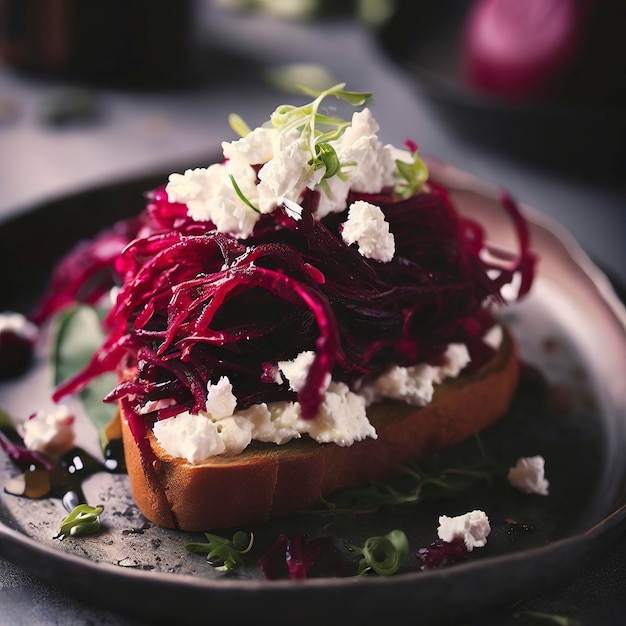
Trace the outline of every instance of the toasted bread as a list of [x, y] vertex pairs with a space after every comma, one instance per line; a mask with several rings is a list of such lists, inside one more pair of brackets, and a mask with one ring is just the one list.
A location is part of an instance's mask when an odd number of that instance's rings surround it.
[[197, 465], [165, 454], [149, 430], [148, 435], [156, 459], [146, 473], [140, 454], [123, 413], [121, 417], [126, 460], [133, 496], [142, 513], [151, 521], [162, 526], [192, 531], [209, 531], [215, 529], [259, 524], [295, 511], [311, 508], [322, 498], [339, 489], [361, 485], [369, 481], [388, 478], [398, 473], [404, 463], [453, 446], [498, 420], [508, 410], [517, 385], [520, 367], [514, 340], [505, 331], [503, 341], [494, 356], [475, 373], [448, 380], [436, 386], [432, 403], [420, 408], [395, 401], [384, 401], [368, 407], [368, 417], [376, 429], [379, 438], [363, 440], [345, 448], [332, 443], [320, 444], [306, 437], [281, 445], [254, 442], [242, 453], [233, 457], [212, 457]]

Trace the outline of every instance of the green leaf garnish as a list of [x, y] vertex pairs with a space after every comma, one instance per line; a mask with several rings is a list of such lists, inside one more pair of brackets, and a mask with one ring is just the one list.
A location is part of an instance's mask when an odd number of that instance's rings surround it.
[[251, 131], [250, 127], [246, 123], [240, 116], [232, 112], [228, 117], [228, 121], [230, 126], [240, 137], [244, 137], [248, 135]]
[[355, 107], [363, 106], [371, 102], [372, 98], [372, 93], [344, 91], [345, 83], [340, 83], [322, 91], [318, 91], [310, 88], [304, 85], [297, 86], [296, 89], [305, 94], [316, 98], [321, 101], [328, 96], [333, 96]]
[[[100, 347], [106, 338], [101, 325], [101, 317], [94, 307], [82, 304], [69, 307], [56, 315], [52, 351], [53, 385], [57, 385], [75, 375], [87, 366], [92, 356]], [[103, 399], [118, 383], [116, 375], [111, 372], [98, 377], [77, 394], [88, 416], [98, 431], [102, 448], [108, 443], [105, 433], [106, 427], [116, 416], [117, 406], [113, 403], [104, 403]]]
[[400, 160], [395, 161], [398, 172], [403, 180], [396, 185], [395, 192], [406, 198], [413, 196], [428, 179], [429, 175], [428, 167], [419, 155], [419, 153], [416, 149], [413, 155], [413, 161], [410, 163]]
[[104, 509], [103, 505], [94, 507], [87, 504], [78, 505], [62, 520], [60, 532], [57, 537], [61, 539], [68, 535], [72, 536], [96, 533], [101, 528], [100, 517]]
[[242, 531], [236, 531], [231, 540], [211, 533], [205, 533], [208, 542], [187, 542], [184, 547], [191, 552], [206, 555], [207, 561], [213, 565], [218, 571], [230, 571], [243, 562], [242, 556], [251, 550], [254, 540], [253, 534]]
[[331, 146], [326, 145], [329, 141], [338, 139], [351, 123], [342, 118], [329, 116], [318, 111], [322, 103], [329, 96], [335, 97], [354, 106], [361, 106], [371, 101], [371, 94], [355, 92], [349, 92], [344, 90], [345, 83], [341, 83], [320, 92], [301, 85], [298, 90], [315, 98], [312, 102], [298, 107], [290, 105], [279, 105], [270, 117], [270, 123], [283, 134], [298, 128], [301, 132], [303, 147], [307, 146], [311, 156], [310, 164], [313, 169], [317, 169], [323, 166], [328, 168], [324, 178], [328, 178], [339, 173], [341, 166], [335, 151]]
[[317, 161], [322, 163], [326, 167], [323, 179], [332, 177], [336, 175], [340, 168], [340, 162], [337, 154], [334, 148], [329, 143], [322, 143], [316, 145], [316, 153]]
[[357, 569], [357, 575], [365, 575], [371, 572], [385, 576], [393, 575], [398, 571], [408, 554], [409, 546], [406, 534], [400, 530], [393, 530], [385, 536], [367, 538], [362, 548], [352, 544], [345, 546], [350, 550], [362, 556]]
[[229, 174], [229, 177], [237, 195], [246, 205], [257, 213], [260, 213], [260, 210], [244, 195], [234, 177], [232, 174]]

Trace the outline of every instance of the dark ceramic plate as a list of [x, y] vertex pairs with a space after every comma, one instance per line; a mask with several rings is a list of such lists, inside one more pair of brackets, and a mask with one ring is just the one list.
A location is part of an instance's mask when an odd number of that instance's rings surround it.
[[[621, 179], [626, 161], [626, 90], [623, 71], [598, 58], [604, 49], [611, 60], [620, 65], [625, 57], [623, 41], [611, 33], [623, 20], [613, 18], [624, 12], [620, 0], [607, 0], [599, 5], [600, 10], [588, 37], [594, 43], [585, 60], [578, 63], [563, 92], [541, 100], [524, 102], [508, 100], [472, 88], [463, 77], [461, 43], [463, 29], [472, 0], [450, 0], [446, 3], [435, 0], [423, 0], [415, 16], [415, 7], [413, 2], [397, 2], [391, 16], [377, 30], [376, 39], [382, 50], [401, 70], [409, 83], [433, 104], [432, 113], [441, 116], [453, 130], [476, 145], [487, 147], [509, 157], [518, 158], [531, 165], [567, 172], [571, 171], [600, 179]], [[586, 86], [585, 72], [591, 73], [597, 86]]]
[[[549, 497], [522, 495], [503, 482], [478, 485], [453, 497], [438, 497], [375, 514], [307, 512], [254, 529], [255, 545], [243, 568], [230, 575], [218, 573], [202, 557], [185, 551], [184, 542], [202, 535], [165, 530], [146, 523], [132, 501], [125, 475], [97, 474], [84, 484], [88, 502], [105, 506], [102, 529], [97, 535], [55, 540], [64, 511], [59, 500], [28, 500], [2, 493], [0, 500], [0, 555], [49, 582], [85, 600], [148, 620], [173, 622], [255, 623], [261, 616], [275, 624], [361, 623], [405, 623], [417, 615], [423, 623], [454, 619], [504, 603], [509, 603], [571, 580], [623, 530], [626, 513], [626, 485], [622, 450], [626, 444], [626, 397], [623, 377], [615, 374], [626, 371], [626, 313], [603, 274], [589, 262], [569, 236], [528, 208], [533, 244], [541, 259], [533, 295], [522, 304], [513, 306], [503, 319], [518, 339], [526, 366], [511, 413], [479, 438], [488, 454], [506, 469], [520, 456], [543, 454], [550, 483]], [[143, 205], [141, 192], [165, 180], [159, 176], [108, 186], [51, 202], [0, 225], [2, 308], [27, 311], [41, 291], [52, 263], [69, 245], [121, 217], [136, 213]], [[487, 511], [493, 528], [486, 547], [475, 550], [467, 561], [436, 570], [420, 571], [415, 552], [435, 540], [439, 514], [456, 515], [477, 508]], [[306, 581], [264, 580], [256, 561], [281, 533], [292, 535], [304, 531], [309, 539], [327, 537], [322, 558]], [[481, 219], [493, 239], [508, 247], [514, 243], [510, 226], [499, 210], [494, 190], [454, 169], [432, 162], [434, 175], [451, 185], [460, 210]], [[411, 552], [401, 571], [392, 577], [352, 577], [356, 560], [346, 549], [346, 541], [361, 545], [368, 536], [385, 534], [396, 527], [406, 531]], [[50, 371], [43, 355], [26, 376], [0, 385], [0, 405], [18, 421], [50, 403]], [[78, 437], [82, 446], [98, 454], [96, 438], [87, 420], [79, 420]], [[476, 442], [471, 441], [438, 461], [450, 465], [477, 454]], [[18, 472], [4, 455], [0, 456], [0, 481], [4, 484]]]

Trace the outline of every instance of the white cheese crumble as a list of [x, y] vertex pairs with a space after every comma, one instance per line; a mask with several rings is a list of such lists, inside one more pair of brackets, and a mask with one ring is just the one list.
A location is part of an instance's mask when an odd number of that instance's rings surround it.
[[[208, 384], [206, 410], [197, 415], [185, 413], [157, 422], [154, 427], [155, 436], [165, 451], [172, 456], [185, 458], [191, 463], [199, 463], [211, 456], [222, 455], [231, 456], [241, 453], [253, 440], [281, 445], [306, 434], [319, 443], [333, 443], [345, 447], [367, 438], [377, 439], [377, 433], [367, 417], [366, 407], [373, 402], [388, 398], [397, 399], [420, 407], [431, 401], [435, 385], [450, 377], [457, 377], [470, 360], [467, 348], [462, 344], [450, 344], [444, 355], [444, 363], [437, 367], [425, 364], [405, 368], [395, 366], [374, 381], [353, 392], [345, 383], [335, 382], [328, 376], [323, 399], [318, 414], [314, 419], [306, 420], [301, 417], [299, 402], [280, 401], [268, 404], [260, 403], [236, 412], [237, 401], [228, 378], [224, 376], [216, 383]], [[315, 355], [314, 351], [304, 351], [291, 360], [278, 362], [278, 370], [287, 380], [292, 390], [298, 392], [304, 384]], [[282, 382], [282, 377], [276, 376], [276, 382]]]
[[439, 517], [438, 535], [441, 540], [449, 543], [455, 540], [461, 539], [464, 541], [466, 549], [471, 552], [475, 547], [483, 547], [486, 543], [491, 530], [489, 521], [487, 516], [483, 511], [475, 510], [462, 515], [454, 517], [450, 517], [443, 515]]
[[195, 464], [200, 463], [209, 457], [221, 454], [227, 449], [215, 423], [205, 415], [184, 412], [174, 416], [156, 422], [152, 428], [157, 441], [166, 452], [173, 457], [184, 458], [190, 463]]
[[[312, 351], [305, 351], [298, 354], [293, 360], [279, 361], [278, 365], [279, 370], [289, 383], [291, 391], [299, 392], [303, 387], [306, 381], [310, 369], [315, 359], [315, 353]], [[329, 373], [324, 385], [325, 390], [332, 380]]]
[[28, 340], [34, 342], [37, 340], [39, 332], [37, 326], [32, 323], [22, 314], [13, 312], [0, 313], [0, 332], [6, 331], [11, 332], [20, 337]]
[[431, 402], [434, 394], [434, 385], [442, 382], [447, 378], [457, 377], [470, 360], [469, 352], [464, 344], [450, 344], [445, 352], [443, 365], [437, 366], [422, 364], [406, 367], [394, 365], [373, 381], [363, 386], [359, 391], [365, 398], [368, 404], [386, 399], [393, 399], [402, 401], [415, 406], [424, 406]]
[[346, 384], [332, 382], [326, 392], [319, 412], [314, 420], [300, 420], [301, 430], [305, 432], [319, 443], [328, 443], [333, 442], [341, 446], [349, 446], [353, 443], [368, 438], [377, 439], [377, 433], [367, 417], [365, 399], [350, 390]]
[[[196, 221], [212, 221], [218, 230], [244, 239], [250, 236], [259, 217], [284, 205], [292, 217], [299, 220], [302, 209], [300, 203], [307, 189], [319, 192], [319, 200], [315, 215], [318, 220], [333, 212], [344, 212], [349, 192], [374, 193], [394, 187], [402, 177], [398, 174], [397, 159], [411, 165], [416, 157], [408, 151], [382, 144], [377, 135], [379, 127], [368, 108], [353, 113], [350, 122], [337, 122], [337, 133], [325, 133], [324, 146], [336, 156], [338, 167], [327, 173], [328, 163], [319, 157], [317, 140], [321, 135], [315, 127], [317, 109], [324, 97], [337, 93], [337, 86], [327, 91], [307, 107], [278, 106], [268, 122], [235, 141], [222, 143], [224, 161], [205, 168], [190, 169], [181, 174], [171, 174], [166, 189], [169, 201], [187, 204], [188, 214]], [[372, 217], [358, 216], [359, 207], [346, 224], [346, 236], [353, 240], [352, 230], [358, 228], [359, 251], [366, 256], [387, 262], [394, 256], [395, 242], [378, 206]]]
[[25, 446], [30, 450], [37, 451], [47, 456], [54, 457], [62, 455], [73, 447], [75, 438], [74, 427], [74, 417], [67, 406], [59, 405], [49, 412], [40, 410], [22, 424], [23, 438]]
[[214, 420], [233, 415], [237, 404], [237, 399], [232, 391], [232, 385], [227, 376], [222, 376], [217, 383], [213, 384], [209, 382], [207, 386], [207, 392], [206, 411]]
[[343, 223], [341, 233], [343, 241], [348, 245], [357, 244], [359, 252], [362, 256], [383, 262], [391, 261], [395, 252], [395, 240], [393, 234], [389, 230], [389, 226], [382, 211], [378, 206], [365, 201], [357, 201], [350, 204], [347, 221]]
[[503, 340], [503, 328], [499, 325], [494, 325], [489, 329], [483, 337], [483, 341], [489, 346], [495, 350], [499, 348]]
[[517, 460], [515, 467], [510, 468], [507, 477], [509, 483], [515, 488], [526, 494], [536, 494], [545, 496], [549, 495], [549, 482], [545, 477], [545, 459], [541, 456], [537, 455], [532, 457], [522, 457]]

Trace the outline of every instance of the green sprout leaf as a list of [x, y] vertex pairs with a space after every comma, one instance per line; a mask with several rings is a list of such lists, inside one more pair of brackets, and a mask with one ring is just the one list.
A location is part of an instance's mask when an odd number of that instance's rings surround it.
[[302, 138], [302, 142], [307, 148], [311, 155], [310, 165], [315, 169], [324, 166], [328, 169], [323, 178], [328, 178], [339, 173], [341, 165], [334, 149], [327, 145], [329, 141], [338, 139], [350, 123], [343, 118], [330, 116], [320, 113], [319, 109], [323, 101], [328, 97], [335, 97], [354, 106], [362, 106], [371, 100], [371, 94], [354, 92], [348, 92], [344, 90], [345, 83], [341, 83], [320, 92], [304, 86], [299, 87], [299, 91], [314, 97], [314, 101], [299, 107], [288, 105], [279, 105], [270, 117], [270, 123], [283, 134], [299, 128]]
[[207, 561], [211, 564], [219, 571], [230, 571], [242, 563], [242, 556], [250, 551], [253, 545], [254, 537], [252, 533], [248, 533], [244, 531], [236, 531], [231, 540], [211, 533], [204, 533], [208, 542], [187, 542], [184, 547], [191, 552], [206, 555]]
[[396, 187], [396, 192], [406, 198], [410, 197], [415, 194], [428, 179], [429, 175], [429, 171], [426, 164], [421, 158], [418, 151], [416, 149], [413, 154], [413, 161], [410, 163], [400, 160], [395, 161], [398, 172], [403, 181], [398, 183]]
[[[345, 83], [339, 83], [327, 89], [320, 91], [301, 85], [295, 90], [313, 97], [313, 101], [298, 107], [287, 104], [279, 105], [271, 115], [269, 121], [282, 135], [298, 129], [302, 148], [310, 153], [309, 164], [313, 170], [325, 167], [324, 180], [341, 174], [342, 165], [335, 150], [329, 143], [338, 139], [351, 123], [340, 117], [330, 116], [320, 112], [320, 107], [326, 98], [334, 97], [356, 107], [366, 105], [373, 97], [368, 93], [345, 91]], [[230, 126], [242, 137], [251, 132], [246, 123], [236, 114], [230, 114], [229, 119]], [[234, 187], [241, 200], [254, 210], [260, 212], [243, 194], [231, 175]]]
[[340, 83], [322, 91], [317, 91], [303, 85], [298, 86], [297, 89], [304, 94], [314, 97], [320, 102], [328, 96], [333, 96], [355, 107], [363, 106], [371, 102], [372, 98], [372, 93], [344, 91], [345, 83]]
[[411, 463], [404, 466], [404, 490], [400, 490], [385, 482], [373, 482], [363, 487], [340, 490], [321, 502], [326, 508], [326, 512], [336, 513], [346, 511], [364, 513], [369, 513], [384, 509], [391, 509], [402, 504], [419, 504], [425, 500], [452, 496], [465, 492], [479, 484], [492, 484], [496, 478], [506, 477], [506, 469], [487, 456], [480, 440], [476, 435], [478, 453], [467, 460], [459, 459], [455, 466], [439, 466], [436, 459], [431, 460], [430, 465]]
[[393, 530], [385, 536], [369, 537], [362, 548], [352, 544], [347, 545], [348, 549], [362, 556], [357, 569], [357, 575], [365, 575], [371, 572], [384, 576], [393, 575], [398, 571], [408, 554], [409, 546], [406, 534], [400, 530]]
[[231, 113], [228, 118], [229, 125], [240, 137], [244, 137], [248, 135], [251, 131], [250, 127], [246, 123], [240, 116], [234, 113]]
[[104, 509], [103, 505], [94, 507], [87, 504], [78, 505], [62, 520], [60, 532], [57, 537], [62, 539], [66, 536], [72, 536], [96, 533], [101, 528], [100, 517]]
[[234, 177], [232, 174], [228, 174], [234, 189], [238, 196], [246, 205], [257, 213], [260, 213], [260, 210], [244, 195]]
[[[52, 362], [54, 386], [75, 375], [86, 367], [92, 356], [100, 347], [105, 340], [105, 336], [98, 311], [92, 306], [82, 304], [69, 307], [56, 315], [53, 335]], [[107, 373], [95, 379], [77, 395], [83, 406], [87, 415], [97, 429], [102, 447], [108, 443], [105, 432], [106, 428], [115, 417], [117, 406], [113, 403], [104, 403], [103, 399], [118, 383], [115, 373]]]
[[322, 143], [316, 145], [316, 160], [326, 167], [323, 179], [329, 178], [336, 175], [340, 168], [340, 162], [337, 154], [334, 148], [329, 143]]

